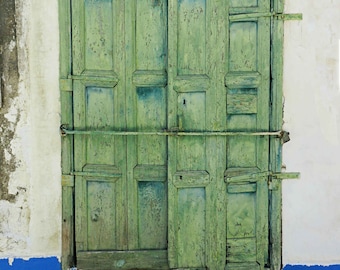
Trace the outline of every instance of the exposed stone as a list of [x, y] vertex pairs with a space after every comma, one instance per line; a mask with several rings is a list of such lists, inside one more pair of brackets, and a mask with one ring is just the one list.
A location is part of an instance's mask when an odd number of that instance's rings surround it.
[[20, 118], [20, 111], [10, 112], [11, 101], [18, 95], [18, 82], [19, 78], [18, 69], [18, 60], [16, 34], [16, 23], [15, 0], [0, 0], [0, 66], [1, 88], [1, 101], [2, 107], [0, 110], [0, 131], [1, 129], [0, 141], [0, 200], [7, 200], [14, 203], [16, 194], [9, 194], [8, 189], [9, 178], [11, 173], [14, 172], [17, 166], [17, 162], [11, 148], [11, 142], [14, 137], [17, 124]]

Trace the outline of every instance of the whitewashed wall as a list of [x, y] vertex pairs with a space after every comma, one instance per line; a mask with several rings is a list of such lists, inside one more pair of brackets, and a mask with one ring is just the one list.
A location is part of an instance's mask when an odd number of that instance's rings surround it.
[[9, 193], [18, 194], [15, 203], [0, 201], [1, 222], [0, 227], [0, 257], [22, 257], [60, 256], [61, 244], [61, 196], [60, 179], [61, 175], [60, 162], [60, 137], [58, 133], [60, 114], [58, 76], [59, 63], [58, 58], [59, 44], [58, 21], [58, 9], [57, 0], [16, 0], [17, 14], [17, 25], [19, 66], [20, 78], [18, 96], [13, 100], [4, 100], [12, 104], [10, 111], [6, 116], [13, 124], [19, 116], [14, 139], [10, 145], [17, 162], [17, 169], [11, 176], [9, 187]]
[[289, 171], [301, 171], [301, 180], [285, 180], [283, 191], [283, 259], [285, 264], [340, 264], [340, 113], [339, 64], [340, 20], [340, 0], [286, 0], [286, 12], [295, 13], [299, 12], [303, 13], [303, 21], [299, 22], [293, 21], [285, 23], [284, 63], [285, 128], [291, 132], [291, 141], [284, 146], [284, 163]]
[[[284, 163], [289, 171], [301, 171], [301, 180], [285, 180], [283, 192], [283, 256], [284, 264], [340, 264], [340, 213], [339, 209], [340, 193], [340, 138], [339, 42], [340, 38], [340, 0], [286, 0], [286, 12], [302, 12], [305, 19], [301, 22], [294, 21], [285, 23], [284, 87], [285, 103], [285, 129], [291, 132], [291, 141], [284, 146]], [[18, 167], [11, 177], [9, 191], [14, 194], [18, 193], [16, 203], [0, 201], [1, 216], [0, 258], [60, 256], [61, 243], [60, 140], [58, 132], [60, 113], [58, 82], [58, 0], [16, 0], [18, 12], [18, 41], [20, 77], [19, 96], [12, 101], [12, 108], [6, 118], [14, 120], [19, 113], [20, 117], [12, 147], [18, 162]]]

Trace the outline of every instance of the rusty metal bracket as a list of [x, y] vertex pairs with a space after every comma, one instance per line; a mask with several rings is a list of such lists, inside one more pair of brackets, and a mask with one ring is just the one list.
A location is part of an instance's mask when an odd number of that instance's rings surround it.
[[281, 136], [280, 134], [281, 143], [283, 144], [288, 142], [289, 140], [290, 142], [290, 137], [289, 135], [290, 133], [286, 131], [282, 131]]

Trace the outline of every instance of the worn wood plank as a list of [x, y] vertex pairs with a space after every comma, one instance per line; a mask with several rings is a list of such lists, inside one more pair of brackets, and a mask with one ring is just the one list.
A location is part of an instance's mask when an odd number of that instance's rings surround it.
[[[62, 187], [62, 255], [61, 259], [62, 269], [65, 270], [75, 265], [74, 242], [74, 218], [73, 211], [74, 207], [73, 198], [73, 186], [68, 186], [66, 187]], [[59, 51], [60, 63], [59, 69], [60, 73], [59, 75], [61, 80], [66, 80], [71, 68], [71, 58], [70, 51], [71, 41], [70, 30], [71, 26], [70, 19], [70, 0], [59, 0], [59, 18], [60, 40], [60, 47]], [[73, 120], [72, 113], [72, 92], [64, 91], [62, 82], [60, 85], [61, 113], [61, 123], [66, 125], [71, 128]], [[72, 163], [73, 159], [72, 154], [73, 141], [71, 137], [64, 137], [62, 140], [62, 150], [61, 154], [62, 166], [62, 174], [69, 174], [72, 169]], [[67, 82], [68, 90], [70, 85]]]
[[84, 270], [101, 270], [124, 269], [136, 269], [134, 268], [143, 269], [169, 269], [167, 261], [167, 250], [161, 250], [159, 251], [128, 251], [104, 252], [106, 251], [98, 252], [83, 252], [77, 253], [78, 268]]
[[[283, 60], [283, 20], [277, 20], [273, 18], [272, 21], [272, 34], [271, 53], [272, 83], [271, 93], [272, 97], [272, 102], [271, 129], [280, 128], [282, 127], [283, 112], [282, 103]], [[270, 266], [272, 270], [282, 269], [282, 188], [281, 181], [275, 180], [277, 189], [270, 191], [270, 210], [269, 214], [270, 222]], [[282, 160], [282, 146], [279, 140], [271, 138], [270, 143], [270, 167], [273, 172], [281, 172]], [[273, 11], [279, 13], [284, 12], [284, 0], [275, 0], [273, 3]]]
[[[269, 130], [270, 100], [270, 17], [263, 17], [251, 18], [251, 13], [270, 12], [270, 1], [237, 1], [231, 2], [230, 14], [249, 14], [249, 18], [245, 17], [236, 19], [235, 15], [229, 25], [230, 37], [227, 71], [225, 78], [227, 89], [227, 124], [228, 130], [237, 131], [246, 131]], [[263, 269], [268, 262], [268, 190], [266, 173], [254, 183], [247, 185], [247, 173], [268, 171], [269, 153], [269, 141], [267, 137], [249, 138], [234, 137], [228, 138], [227, 157], [227, 167], [226, 174], [236, 176], [237, 172], [245, 177], [239, 184], [236, 179], [232, 183], [228, 183], [227, 202], [227, 243], [246, 241], [234, 247], [230, 246], [227, 256], [227, 269], [253, 269], [248, 266], [254, 264], [259, 269]], [[248, 182], [252, 182], [250, 176]], [[248, 261], [249, 265], [243, 263]]]

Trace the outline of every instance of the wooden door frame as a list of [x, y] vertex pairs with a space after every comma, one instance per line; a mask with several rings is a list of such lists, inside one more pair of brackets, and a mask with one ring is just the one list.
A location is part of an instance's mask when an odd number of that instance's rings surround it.
[[[63, 270], [66, 270], [75, 265], [74, 232], [74, 179], [71, 175], [73, 164], [73, 136], [66, 136], [62, 138], [62, 177], [61, 181], [62, 189], [62, 254], [61, 261]], [[72, 85], [72, 80], [68, 77], [71, 73], [72, 50], [71, 43], [71, 15], [70, 0], [59, 0], [59, 6], [60, 55], [59, 55], [60, 63], [59, 76], [61, 111], [61, 123], [71, 129], [73, 124], [72, 105], [73, 100]], [[271, 100], [272, 102], [270, 122], [270, 130], [281, 130], [283, 121], [282, 91], [283, 75], [283, 21], [272, 16], [271, 23], [271, 72], [272, 76], [271, 87]], [[282, 268], [282, 237], [281, 233], [282, 229], [282, 189], [280, 180], [272, 180], [269, 196], [269, 219], [270, 233], [269, 238], [270, 269], [274, 270], [278, 270]], [[282, 158], [281, 159], [282, 146], [280, 141], [276, 138], [270, 138], [270, 170], [274, 172], [281, 172]], [[273, 13], [283, 13], [284, 7], [284, 0], [271, 0]]]

